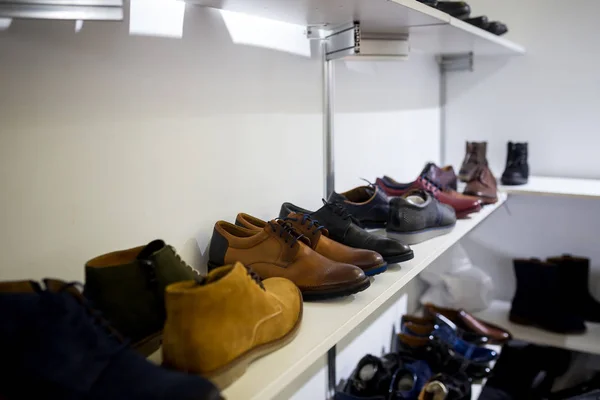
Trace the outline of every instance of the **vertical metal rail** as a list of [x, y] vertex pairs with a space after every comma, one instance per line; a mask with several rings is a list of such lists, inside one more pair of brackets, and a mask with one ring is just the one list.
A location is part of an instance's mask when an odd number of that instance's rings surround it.
[[327, 399], [334, 399], [335, 394], [336, 390], [337, 381], [336, 370], [336, 358], [337, 352], [335, 344], [331, 349], [328, 350], [327, 357], [328, 380], [327, 395]]
[[439, 94], [440, 108], [440, 151], [439, 160], [441, 167], [446, 165], [447, 137], [447, 117], [446, 113], [447, 95], [447, 73], [445, 65], [442, 63], [439, 64], [440, 74], [440, 90]]
[[334, 190], [335, 186], [334, 163], [334, 106], [333, 102], [334, 98], [334, 61], [327, 59], [327, 40], [322, 40], [322, 46], [323, 68], [323, 135], [323, 154], [324, 164], [323, 168], [324, 180], [324, 197], [327, 199]]

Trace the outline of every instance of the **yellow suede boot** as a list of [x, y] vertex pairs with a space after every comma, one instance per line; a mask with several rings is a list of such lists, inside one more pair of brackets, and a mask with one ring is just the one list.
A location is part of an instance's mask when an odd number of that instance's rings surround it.
[[260, 282], [256, 274], [239, 262], [215, 269], [199, 281], [188, 281], [171, 284], [166, 289], [166, 309], [167, 317], [163, 335], [163, 362], [165, 366], [191, 373], [199, 374], [212, 380], [222, 390], [243, 374], [252, 361], [283, 346], [292, 340], [298, 330], [302, 314], [302, 296], [295, 284], [285, 278], [271, 278]]

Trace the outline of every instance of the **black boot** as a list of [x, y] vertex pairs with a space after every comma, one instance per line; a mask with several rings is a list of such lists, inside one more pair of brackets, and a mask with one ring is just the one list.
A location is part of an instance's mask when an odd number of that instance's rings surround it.
[[600, 323], [600, 303], [589, 293], [589, 274], [590, 270], [589, 259], [581, 257], [574, 257], [566, 254], [561, 257], [552, 257], [547, 261], [558, 265], [561, 284], [567, 289], [565, 295], [573, 299], [577, 313], [586, 321]]
[[586, 328], [582, 318], [578, 315], [580, 311], [569, 296], [565, 286], [561, 279], [558, 265], [544, 262], [536, 259], [528, 260], [513, 260], [517, 286], [509, 317], [511, 321], [518, 324], [535, 326], [553, 332], [564, 334], [580, 334], [585, 332]]
[[527, 183], [529, 175], [529, 168], [527, 159], [528, 157], [528, 143], [516, 143], [508, 142], [508, 149], [506, 166], [501, 179], [503, 185], [522, 185]]

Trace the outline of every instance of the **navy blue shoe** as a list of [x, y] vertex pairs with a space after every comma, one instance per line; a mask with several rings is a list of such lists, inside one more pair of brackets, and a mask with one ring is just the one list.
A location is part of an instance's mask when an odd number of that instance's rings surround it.
[[490, 362], [497, 359], [499, 355], [496, 351], [470, 343], [460, 338], [457, 333], [458, 329], [452, 322], [442, 315], [437, 315], [432, 324], [422, 325], [403, 320], [401, 324], [401, 332], [405, 334], [424, 338], [432, 335], [448, 345], [451, 349], [455, 351], [466, 359], [473, 362], [481, 364]]
[[45, 289], [35, 282], [28, 281], [0, 283], [0, 313], [3, 319], [0, 329], [0, 341], [5, 344], [2, 355], [3, 361], [0, 370], [2, 393], [9, 399], [128, 400], [220, 400], [219, 390], [211, 383], [200, 377], [167, 370], [151, 363], [130, 348], [115, 330], [90, 307], [87, 301], [73, 285], [54, 280], [45, 280]]
[[349, 213], [357, 219], [364, 228], [385, 228], [389, 214], [389, 200], [386, 194], [374, 184], [369, 186], [363, 186], [355, 188], [346, 192], [340, 193], [333, 192], [327, 201], [343, 203]]
[[422, 360], [410, 360], [403, 357], [403, 364], [393, 375], [387, 399], [390, 400], [417, 400], [419, 395], [426, 384], [432, 376], [432, 372], [428, 364]]

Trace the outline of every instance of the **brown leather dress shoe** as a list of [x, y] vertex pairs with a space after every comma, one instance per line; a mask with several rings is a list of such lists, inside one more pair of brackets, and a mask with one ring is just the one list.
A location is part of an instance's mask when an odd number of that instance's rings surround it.
[[479, 198], [484, 205], [496, 203], [498, 201], [497, 192], [497, 184], [496, 179], [487, 165], [479, 166], [473, 177], [467, 184], [463, 193], [469, 196], [475, 196]]
[[[363, 270], [367, 276], [372, 276], [384, 272], [387, 268], [387, 264], [379, 253], [369, 250], [352, 248], [335, 241], [329, 238], [327, 229], [320, 225], [307, 214], [299, 214], [292, 212], [284, 221], [289, 222], [297, 233], [303, 235], [310, 240], [310, 246], [313, 250], [327, 258], [334, 261], [357, 266]], [[267, 222], [247, 214], [243, 213], [239, 213], [236, 218], [236, 225], [249, 229], [256, 230], [262, 230], [267, 224]]]
[[290, 224], [280, 220], [272, 220], [260, 231], [247, 229], [224, 221], [218, 221], [215, 225], [209, 251], [209, 270], [238, 261], [251, 268], [263, 279], [281, 277], [288, 279], [295, 283], [301, 291], [305, 300], [323, 299], [349, 295], [359, 292], [370, 286], [370, 280], [361, 269], [356, 266], [333, 261], [310, 249], [310, 240], [296, 233]]
[[437, 314], [441, 314], [456, 324], [462, 330], [486, 337], [489, 339], [488, 343], [493, 344], [503, 344], [512, 338], [512, 335], [506, 330], [498, 326], [478, 319], [469, 313], [461, 309], [457, 310], [453, 309], [439, 307], [429, 303], [424, 305], [424, 313], [429, 316], [434, 316]]

